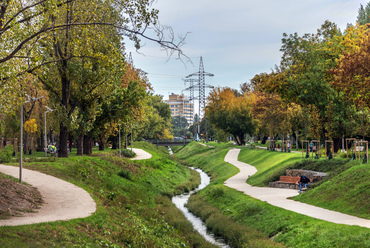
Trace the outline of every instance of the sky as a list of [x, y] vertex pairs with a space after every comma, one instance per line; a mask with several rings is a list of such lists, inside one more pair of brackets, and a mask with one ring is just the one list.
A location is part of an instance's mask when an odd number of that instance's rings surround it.
[[184, 83], [183, 78], [188, 75], [199, 71], [200, 56], [202, 57], [205, 71], [214, 74], [214, 77], [206, 77], [206, 84], [216, 87], [228, 87], [239, 90], [242, 83], [248, 82], [257, 74], [265, 72], [269, 73], [274, 66], [280, 63], [282, 53], [280, 51], [283, 33], [291, 34], [296, 33], [301, 36], [306, 33], [315, 33], [326, 20], [336, 23], [343, 32], [348, 23], [355, 24], [360, 4], [365, 6], [368, 1], [352, 0], [307, 0], [303, 1], [291, 0], [261, 0], [257, 1], [245, 0], [230, 0], [226, 1], [204, 0], [157, 0], [152, 6], [159, 10], [159, 20], [162, 25], [171, 26], [177, 36], [186, 35], [185, 44], [181, 47], [185, 55], [190, 58], [191, 62], [186, 59], [178, 60], [176, 55], [169, 59], [166, 52], [161, 49], [158, 44], [146, 41], [144, 47], [137, 52], [128, 41], [126, 45], [126, 52], [131, 54], [134, 66], [146, 72], [155, 94], [163, 95], [165, 101], [170, 93], [190, 95], [190, 91], [184, 91], [189, 85]]

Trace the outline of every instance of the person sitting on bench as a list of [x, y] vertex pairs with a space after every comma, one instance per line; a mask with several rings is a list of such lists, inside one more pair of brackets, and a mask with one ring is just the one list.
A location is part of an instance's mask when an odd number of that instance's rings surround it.
[[307, 186], [310, 181], [310, 179], [306, 176], [304, 175], [300, 177], [300, 181], [298, 182], [299, 184], [299, 193], [301, 193], [303, 185], [306, 189], [307, 187]]

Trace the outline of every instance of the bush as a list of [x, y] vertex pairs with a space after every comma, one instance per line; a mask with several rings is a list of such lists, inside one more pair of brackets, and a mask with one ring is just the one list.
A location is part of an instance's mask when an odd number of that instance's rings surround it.
[[130, 171], [122, 170], [119, 172], [118, 171], [118, 176], [119, 176], [121, 177], [129, 180], [132, 181], [133, 175]]
[[216, 186], [212, 188], [211, 187], [210, 194], [210, 195], [214, 197], [215, 198], [222, 197], [225, 193], [223, 186]]
[[121, 151], [121, 155], [123, 155], [123, 156], [128, 158], [132, 158], [136, 156], [136, 153], [130, 150], [126, 149], [125, 149]]
[[11, 161], [13, 153], [14, 149], [13, 151], [13, 146], [5, 146], [4, 151], [0, 150], [0, 163], [9, 163]]

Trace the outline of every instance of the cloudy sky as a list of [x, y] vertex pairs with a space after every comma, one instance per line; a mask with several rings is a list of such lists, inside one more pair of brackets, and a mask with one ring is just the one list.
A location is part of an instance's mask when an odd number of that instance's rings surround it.
[[[226, 1], [204, 0], [158, 0], [153, 6], [160, 11], [159, 18], [161, 23], [172, 27], [177, 34], [187, 35], [186, 43], [182, 48], [185, 54], [191, 59], [192, 63], [172, 59], [168, 60], [166, 53], [155, 44], [147, 42], [140, 54], [127, 43], [127, 53], [131, 52], [135, 67], [144, 70], [147, 74], [156, 94], [163, 95], [166, 100], [169, 93], [181, 94], [186, 87], [181, 79], [190, 74], [198, 71], [200, 58], [202, 55], [205, 71], [216, 75], [211, 78], [206, 78], [206, 84], [223, 87], [227, 86], [236, 89], [240, 89], [240, 84], [248, 81], [259, 73], [271, 71], [275, 64], [279, 64], [281, 56], [280, 48], [283, 33], [292, 34], [296, 32], [301, 36], [305, 33], [314, 33], [327, 20], [336, 23], [343, 32], [349, 22], [355, 24], [360, 4], [365, 6], [368, 1], [352, 0], [307, 0], [303, 1], [291, 0], [261, 0], [257, 1], [245, 0], [230, 0]], [[185, 96], [190, 92], [184, 91]]]

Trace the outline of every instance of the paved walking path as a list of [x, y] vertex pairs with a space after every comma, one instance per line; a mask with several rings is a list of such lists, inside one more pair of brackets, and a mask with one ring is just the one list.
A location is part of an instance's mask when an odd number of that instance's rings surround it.
[[153, 156], [151, 154], [141, 149], [135, 148], [131, 149], [136, 153], [136, 157], [135, 157], [130, 160], [136, 160], [149, 159]]
[[[26, 213], [19, 217], [11, 217], [10, 219], [0, 220], [0, 226], [10, 226], [25, 225], [46, 222], [71, 220], [71, 219], [88, 217], [96, 211], [96, 204], [90, 195], [84, 190], [70, 183], [49, 175], [22, 168], [22, 180], [37, 188], [43, 197], [44, 203], [35, 213]], [[0, 165], [0, 172], [14, 177], [19, 179], [19, 167]], [[152, 157], [151, 154], [141, 149], [132, 148], [137, 155], [137, 156], [131, 160], [148, 159]]]
[[[43, 197], [44, 203], [36, 213], [26, 213], [19, 217], [14, 217], [4, 220], [0, 220], [0, 226], [12, 226], [32, 224], [44, 222], [48, 222], [73, 219], [78, 218], [82, 218], [92, 215], [96, 210], [96, 204], [90, 195], [84, 190], [75, 185], [52, 176], [22, 168], [22, 180], [37, 188]], [[14, 177], [19, 179], [19, 167], [0, 165], [0, 172]]]
[[225, 183], [226, 186], [233, 188], [259, 200], [264, 201], [272, 205], [305, 215], [319, 219], [339, 224], [354, 225], [370, 228], [370, 220], [364, 219], [349, 215], [321, 208], [307, 204], [288, 199], [286, 198], [298, 195], [298, 190], [276, 188], [262, 187], [255, 187], [246, 183], [247, 178], [257, 172], [256, 168], [243, 162], [238, 161], [238, 156], [241, 149], [231, 149], [225, 157], [225, 161], [239, 168], [240, 172], [236, 175], [228, 179]]

